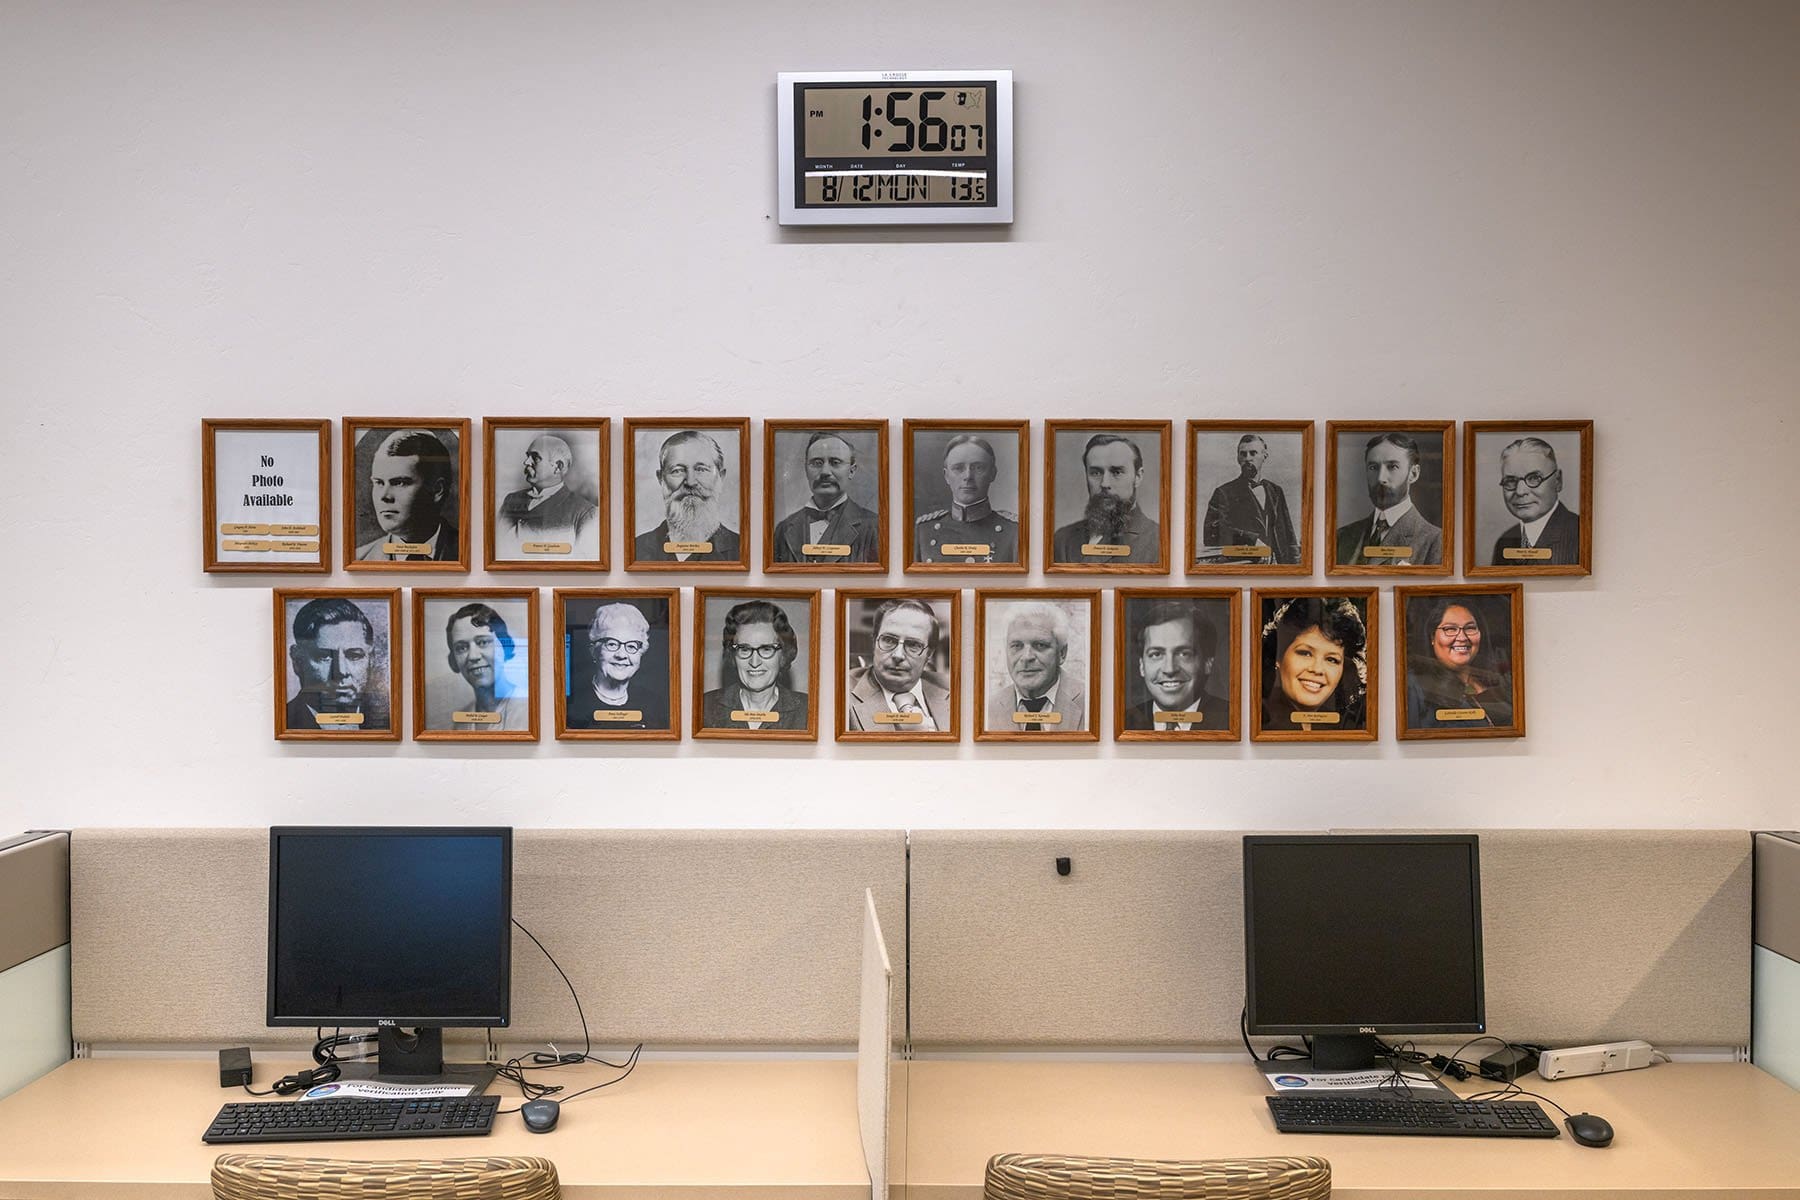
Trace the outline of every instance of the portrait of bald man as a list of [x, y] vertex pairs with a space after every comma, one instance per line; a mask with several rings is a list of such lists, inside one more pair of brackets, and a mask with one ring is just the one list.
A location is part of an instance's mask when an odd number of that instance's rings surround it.
[[883, 507], [886, 489], [885, 421], [821, 427], [795, 422], [765, 422], [767, 453], [765, 490], [770, 514], [782, 514], [768, 534], [765, 567], [772, 570], [792, 570], [811, 565], [827, 570], [855, 565], [877, 570], [884, 565]]
[[602, 422], [553, 427], [520, 425], [509, 419], [488, 419], [483, 428], [488, 439], [487, 472], [491, 539], [489, 565], [552, 569], [575, 565], [594, 567], [603, 565], [604, 528], [601, 501], [605, 493], [605, 440]]
[[1581, 575], [1591, 570], [1591, 449], [1592, 421], [1563, 423], [1471, 422], [1467, 428], [1469, 473], [1465, 494], [1473, 532], [1464, 560], [1471, 575]]
[[743, 570], [749, 568], [740, 534], [744, 488], [743, 456], [749, 421], [733, 421], [723, 425], [647, 426], [627, 420], [628, 533], [632, 535], [632, 554], [626, 569], [679, 569], [684, 563], [699, 568]]
[[357, 431], [347, 424], [347, 438], [356, 446], [352, 468], [354, 503], [347, 515], [354, 520], [354, 556], [347, 569], [367, 569], [367, 565], [404, 563], [448, 569], [467, 569], [467, 555], [459, 519], [463, 509], [462, 478], [463, 456], [469, 421], [456, 426], [370, 427]]

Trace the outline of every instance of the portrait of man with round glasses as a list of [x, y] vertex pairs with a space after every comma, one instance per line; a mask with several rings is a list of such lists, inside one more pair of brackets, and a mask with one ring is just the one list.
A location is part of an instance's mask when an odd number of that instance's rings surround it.
[[1466, 572], [1471, 575], [1580, 575], [1591, 571], [1591, 423], [1471, 422], [1465, 435], [1469, 494], [1464, 498], [1472, 528], [1466, 558]]
[[677, 717], [679, 694], [671, 633], [678, 620], [678, 590], [651, 592], [577, 591], [557, 593], [563, 644], [559, 737], [569, 739], [610, 735], [625, 739], [680, 738]]
[[955, 663], [959, 639], [956, 634], [956, 592], [839, 591], [839, 659], [844, 673], [838, 689], [838, 735], [839, 740], [952, 741], [960, 737], [956, 702]]
[[694, 732], [696, 737], [815, 739], [817, 727], [811, 695], [816, 689], [816, 628], [817, 592], [713, 593], [701, 588], [698, 597], [697, 635], [703, 639], [703, 652], [698, 655], [696, 689], [702, 696]]

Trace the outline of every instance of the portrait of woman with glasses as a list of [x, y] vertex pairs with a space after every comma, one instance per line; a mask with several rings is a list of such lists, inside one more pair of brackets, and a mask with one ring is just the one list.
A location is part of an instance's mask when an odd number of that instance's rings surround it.
[[1499, 585], [1489, 588], [1433, 590], [1397, 589], [1397, 623], [1406, 636], [1402, 665], [1401, 737], [1520, 736], [1523, 732], [1522, 699], [1518, 666], [1520, 588], [1516, 585]]
[[843, 676], [838, 687], [838, 740], [954, 741], [960, 738], [955, 663], [960, 642], [956, 626], [957, 592], [853, 591], [840, 589], [838, 625]]
[[675, 740], [680, 738], [677, 650], [671, 633], [679, 624], [679, 589], [644, 592], [597, 590], [560, 590], [555, 594], [564, 647], [558, 663], [560, 697], [557, 736], [565, 740]]
[[700, 589], [698, 629], [705, 642], [695, 688], [703, 694], [694, 736], [762, 738], [775, 732], [815, 739], [816, 723], [809, 694], [816, 667], [816, 592], [711, 593]]

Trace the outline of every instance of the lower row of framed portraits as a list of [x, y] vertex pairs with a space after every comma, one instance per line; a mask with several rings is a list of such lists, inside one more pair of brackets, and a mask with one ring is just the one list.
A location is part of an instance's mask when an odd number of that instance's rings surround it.
[[[1240, 590], [1143, 588], [1115, 592], [1112, 727], [1120, 742], [1237, 741], [1246, 707], [1253, 742], [1375, 741], [1379, 734], [1379, 601], [1376, 589], [1253, 590], [1249, 704], [1243, 704]], [[1520, 737], [1525, 733], [1522, 586], [1517, 584], [1396, 587], [1396, 711], [1401, 739]], [[418, 741], [539, 741], [538, 591], [533, 588], [412, 589], [411, 736]], [[394, 741], [401, 731], [401, 592], [397, 589], [286, 589], [274, 591], [275, 735], [282, 741]], [[1099, 740], [1100, 592], [1038, 588], [976, 592], [971, 725], [981, 742], [1093, 742]], [[556, 589], [554, 735], [561, 740], [679, 740], [682, 735], [681, 589]], [[957, 742], [963, 728], [960, 589], [838, 589], [836, 739], [845, 742]], [[819, 722], [819, 591], [791, 589], [695, 590], [691, 733], [697, 739], [816, 741]]]

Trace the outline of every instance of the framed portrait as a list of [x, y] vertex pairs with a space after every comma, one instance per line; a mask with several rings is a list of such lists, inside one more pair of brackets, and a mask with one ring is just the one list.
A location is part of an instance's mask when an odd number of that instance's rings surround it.
[[1029, 538], [1023, 535], [1025, 505], [1029, 494], [1029, 422], [1023, 421], [905, 420], [903, 427], [904, 508], [906, 527], [905, 572], [1025, 574], [1029, 566]]
[[960, 590], [903, 589], [857, 590], [837, 590], [838, 687], [836, 739], [843, 742], [952, 743], [960, 739]]
[[624, 419], [626, 571], [701, 571], [748, 572], [749, 562], [744, 520], [749, 508], [748, 472], [749, 426], [748, 418]]
[[681, 739], [680, 650], [680, 590], [674, 588], [649, 590], [601, 589], [555, 589], [554, 618], [562, 642], [556, 660], [557, 695], [553, 704], [557, 740], [594, 740], [672, 741]]
[[817, 741], [818, 628], [819, 592], [811, 590], [747, 589], [732, 591], [696, 589], [695, 636], [699, 644], [693, 655], [695, 702], [692, 733], [698, 739]]
[[1525, 736], [1523, 586], [1517, 583], [1395, 587], [1395, 631], [1401, 643], [1397, 656], [1396, 705], [1400, 740], [1513, 738]]
[[382, 418], [350, 417], [343, 418], [344, 569], [351, 571], [416, 571], [467, 572], [470, 563], [468, 486], [471, 421], [466, 418]]
[[491, 571], [605, 571], [608, 566], [608, 529], [609, 419], [487, 418], [483, 422], [484, 464], [484, 562]]
[[1152, 589], [1121, 588], [1115, 592], [1114, 733], [1115, 741], [1236, 741], [1241, 737], [1240, 590], [1234, 589], [1166, 588]]
[[1188, 575], [1311, 575], [1313, 559], [1313, 506], [1314, 423], [1310, 421], [1188, 421]]
[[1431, 576], [1450, 575], [1453, 562], [1454, 424], [1446, 421], [1332, 422], [1326, 426], [1327, 463], [1326, 526], [1331, 532], [1326, 545], [1326, 573], [1339, 575], [1404, 574]]
[[399, 655], [394, 645], [402, 630], [399, 589], [275, 589], [273, 593], [274, 697], [274, 738], [285, 741], [399, 741], [400, 735], [399, 701], [401, 696]]
[[764, 421], [764, 572], [769, 573], [886, 573], [888, 546], [888, 422], [884, 420], [804, 421]]
[[537, 708], [538, 591], [534, 588], [417, 589], [412, 590], [413, 640], [413, 739], [420, 741], [538, 741], [539, 735]]
[[1379, 733], [1379, 619], [1377, 590], [1316, 588], [1279, 591], [1254, 590], [1251, 595], [1252, 627], [1257, 642], [1250, 695], [1251, 741], [1375, 741]]
[[1468, 576], [1582, 576], [1592, 572], [1593, 420], [1568, 421], [1464, 422], [1465, 481], [1464, 514], [1465, 530], [1464, 573]]
[[1171, 422], [1068, 420], [1045, 423], [1047, 518], [1044, 524], [1045, 572], [1058, 573], [1166, 574], [1169, 570]]
[[326, 420], [202, 419], [203, 562], [208, 573], [328, 573], [331, 568], [330, 509], [330, 422]]
[[1035, 589], [977, 591], [975, 604], [975, 695], [982, 706], [974, 737], [977, 742], [1098, 742], [1098, 693], [1100, 653], [1098, 591]]

